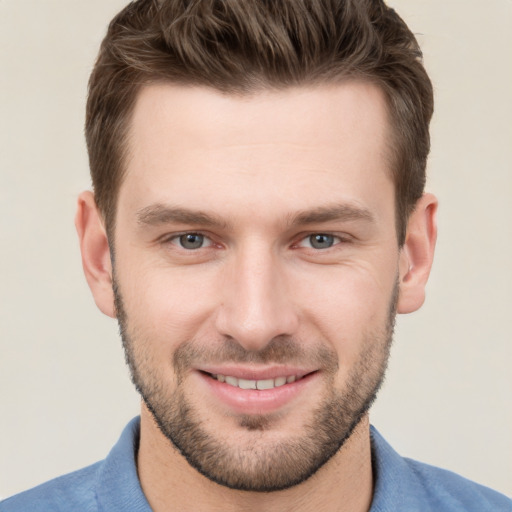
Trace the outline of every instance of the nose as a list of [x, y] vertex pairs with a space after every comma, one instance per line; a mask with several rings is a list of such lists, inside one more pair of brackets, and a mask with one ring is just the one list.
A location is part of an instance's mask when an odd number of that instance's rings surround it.
[[283, 264], [278, 263], [279, 258], [269, 250], [255, 250], [247, 249], [234, 257], [224, 275], [224, 281], [219, 292], [221, 299], [215, 326], [221, 335], [232, 338], [249, 351], [261, 351], [276, 337], [285, 335], [290, 336], [296, 332], [299, 322], [296, 308], [293, 303], [290, 289], [284, 271]]

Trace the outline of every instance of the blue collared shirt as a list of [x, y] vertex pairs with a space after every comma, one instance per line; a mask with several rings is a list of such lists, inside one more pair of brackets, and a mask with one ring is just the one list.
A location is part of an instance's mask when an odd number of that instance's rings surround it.
[[[0, 502], [0, 512], [152, 512], [138, 481], [136, 465], [140, 426], [140, 418], [135, 418], [127, 426], [106, 459], [91, 466], [58, 478]], [[373, 466], [375, 482], [374, 495], [370, 512], [512, 512], [512, 500], [488, 488], [479, 485], [450, 472], [401, 457], [391, 447], [372, 426], [371, 433]]]

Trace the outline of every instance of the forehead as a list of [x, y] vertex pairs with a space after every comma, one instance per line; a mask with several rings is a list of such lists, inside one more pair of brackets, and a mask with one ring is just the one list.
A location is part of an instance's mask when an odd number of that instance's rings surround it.
[[[170, 84], [154, 84], [142, 88], [138, 95], [131, 121], [130, 132], [135, 143], [153, 140], [158, 131], [172, 129], [171, 138], [164, 141], [186, 146], [204, 144], [222, 145], [225, 137], [232, 144], [249, 142], [253, 144], [275, 140], [293, 143], [300, 142], [326, 144], [333, 142], [342, 143], [349, 133], [360, 132], [379, 140], [388, 129], [386, 100], [382, 91], [374, 84], [358, 81], [347, 81], [339, 84], [293, 87], [275, 90], [267, 89], [245, 94], [226, 94], [211, 88], [174, 85]], [[318, 130], [320, 124], [324, 129]]]
[[220, 203], [236, 202], [257, 208], [275, 199], [284, 207], [297, 208], [297, 203], [319, 202], [333, 194], [358, 202], [363, 188], [374, 187], [381, 181], [389, 189], [388, 140], [389, 125], [384, 94], [373, 84], [358, 82], [347, 82], [342, 84], [263, 91], [245, 95], [224, 94], [209, 88], [161, 84], [144, 87], [138, 97], [131, 120], [126, 175], [120, 190], [120, 203], [124, 200], [132, 208], [145, 207], [149, 202], [197, 203], [212, 202], [216, 197]]

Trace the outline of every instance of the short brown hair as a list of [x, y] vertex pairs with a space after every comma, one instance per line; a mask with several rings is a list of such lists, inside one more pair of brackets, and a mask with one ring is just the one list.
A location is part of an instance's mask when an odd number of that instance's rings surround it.
[[118, 192], [122, 180], [130, 117], [138, 92], [144, 85], [157, 82], [208, 86], [224, 92], [247, 94], [266, 87], [276, 88], [338, 81], [353, 78], [375, 82], [386, 94], [392, 127], [391, 146], [393, 155], [392, 172], [396, 193], [396, 217], [399, 244], [403, 244], [408, 216], [424, 191], [426, 162], [430, 146], [429, 125], [433, 110], [432, 85], [421, 62], [421, 51], [414, 36], [400, 17], [381, 0], [139, 0], [132, 2], [111, 21], [90, 79], [86, 121], [86, 136], [96, 202], [105, 219], [108, 232], [113, 230]]

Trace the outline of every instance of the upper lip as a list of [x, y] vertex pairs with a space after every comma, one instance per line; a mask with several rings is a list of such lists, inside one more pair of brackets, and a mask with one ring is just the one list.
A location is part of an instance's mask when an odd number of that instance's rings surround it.
[[293, 366], [267, 366], [265, 367], [230, 365], [199, 366], [196, 370], [215, 375], [233, 376], [240, 379], [253, 380], [259, 380], [274, 379], [280, 377], [294, 376], [300, 378], [316, 370], [313, 369], [306, 369]]

